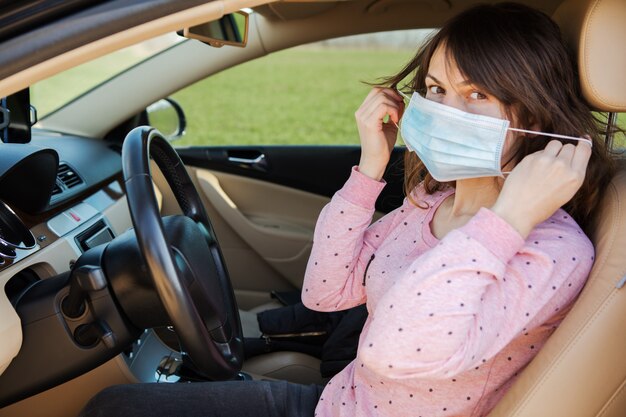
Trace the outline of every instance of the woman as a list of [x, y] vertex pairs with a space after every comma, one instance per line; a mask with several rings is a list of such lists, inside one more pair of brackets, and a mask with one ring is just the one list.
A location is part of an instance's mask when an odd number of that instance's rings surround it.
[[[313, 310], [335, 311], [366, 303], [370, 315], [361, 336], [357, 358], [327, 385], [317, 407], [317, 416], [391, 415], [455, 416], [486, 415], [554, 330], [581, 289], [593, 264], [594, 248], [577, 223], [585, 226], [611, 174], [611, 165], [597, 133], [600, 127], [582, 100], [573, 64], [561, 40], [558, 27], [544, 14], [517, 4], [476, 7], [459, 15], [434, 36], [399, 74], [386, 80], [387, 88], [374, 88], [356, 113], [362, 149], [361, 162], [319, 217], [303, 289], [303, 303]], [[406, 144], [416, 152], [405, 156], [405, 183], [407, 198], [402, 206], [369, 227], [376, 199], [384, 184], [381, 180], [396, 140], [398, 122]], [[395, 88], [410, 74], [416, 74], [407, 84], [415, 94], [407, 107]], [[577, 137], [554, 140], [538, 131]]]
[[[369, 315], [359, 342], [357, 358], [328, 383], [320, 397], [320, 387], [267, 381], [155, 386], [138, 385], [112, 388], [101, 393], [84, 411], [85, 416], [110, 415], [299, 416], [321, 416], [477, 416], [487, 414], [557, 326], [583, 286], [593, 262], [593, 247], [582, 231], [612, 173], [612, 164], [599, 137], [600, 126], [582, 100], [573, 63], [562, 42], [557, 26], [544, 14], [516, 4], [472, 7], [446, 24], [402, 71], [372, 90], [356, 113], [362, 151], [360, 163], [320, 215], [303, 287], [303, 302], [312, 310], [335, 311], [366, 303]], [[407, 197], [402, 206], [370, 226], [376, 198], [385, 184], [381, 179], [397, 137], [399, 122], [404, 140], [413, 151], [405, 156], [405, 185]], [[409, 76], [408, 89], [418, 92], [406, 106], [396, 87]], [[553, 140], [543, 134], [523, 132], [507, 128], [574, 136], [570, 139]], [[144, 401], [150, 396], [168, 400]]]

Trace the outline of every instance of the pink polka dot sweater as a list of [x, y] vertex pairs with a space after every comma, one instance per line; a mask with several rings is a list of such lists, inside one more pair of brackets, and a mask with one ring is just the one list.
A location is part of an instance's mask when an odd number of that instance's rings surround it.
[[320, 311], [336, 311], [366, 303], [369, 315], [360, 337], [357, 358], [326, 385], [316, 409], [316, 416], [416, 416], [482, 416], [487, 414], [552, 333], [583, 286], [593, 263], [594, 248], [575, 221], [561, 209], [533, 230], [525, 241], [511, 225], [484, 207], [465, 225], [450, 232], [440, 241], [431, 234], [430, 222], [438, 205], [455, 191], [451, 188], [428, 196], [420, 185], [415, 191], [415, 198], [428, 204], [429, 208], [420, 210], [405, 199], [403, 205], [371, 225], [375, 202], [385, 183], [368, 178], [354, 167], [348, 180], [321, 212], [315, 231], [313, 248], [304, 279], [302, 298], [307, 307]]

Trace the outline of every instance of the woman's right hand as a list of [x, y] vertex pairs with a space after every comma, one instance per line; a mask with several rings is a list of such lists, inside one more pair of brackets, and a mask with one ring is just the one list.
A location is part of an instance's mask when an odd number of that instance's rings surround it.
[[[390, 88], [375, 87], [368, 95], [355, 114], [361, 145], [361, 156], [359, 167], [360, 172], [376, 180], [380, 180], [388, 163], [397, 138], [398, 129], [397, 125], [404, 111], [404, 101], [398, 92]], [[390, 116], [388, 122], [384, 123], [386, 115]]]

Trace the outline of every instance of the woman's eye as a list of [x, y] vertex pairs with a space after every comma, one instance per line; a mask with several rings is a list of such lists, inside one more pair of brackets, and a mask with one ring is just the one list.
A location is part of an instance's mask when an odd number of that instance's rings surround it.
[[428, 88], [430, 93], [435, 95], [444, 94], [445, 92], [446, 91], [442, 88], [436, 85], [434, 85], [429, 87]]
[[470, 94], [470, 98], [474, 100], [483, 100], [487, 99], [487, 96], [481, 92], [475, 91]]

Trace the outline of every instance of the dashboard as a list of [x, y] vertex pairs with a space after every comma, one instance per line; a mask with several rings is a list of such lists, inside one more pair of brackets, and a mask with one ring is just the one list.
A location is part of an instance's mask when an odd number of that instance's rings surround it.
[[[22, 345], [21, 321], [14, 308], [21, 295], [36, 282], [67, 272], [85, 250], [111, 240], [132, 226], [123, 189], [121, 156], [118, 150], [99, 140], [63, 135], [52, 132], [34, 130], [32, 141], [28, 144], [0, 144], [0, 164], [4, 173], [0, 180], [3, 190], [0, 194], [2, 202], [9, 205], [0, 204], [0, 283], [6, 289], [0, 296], [0, 338], [3, 342], [0, 346], [0, 373], [5, 370]], [[43, 153], [57, 155], [54, 160], [32, 157]], [[24, 157], [15, 157], [15, 152], [22, 153]]]
[[[29, 144], [0, 144], [0, 283], [5, 289], [0, 298], [0, 417], [12, 415], [14, 408], [5, 406], [70, 379], [108, 360], [103, 366], [115, 383], [134, 382], [177, 382], [175, 371], [183, 361], [179, 351], [170, 347], [178, 340], [170, 327], [123, 333], [117, 320], [125, 320], [120, 314], [110, 311], [121, 309], [113, 297], [98, 296], [91, 299], [91, 308], [108, 320], [115, 332], [111, 334], [115, 347], [108, 346], [105, 334], [102, 343], [84, 349], [66, 335], [77, 337], [80, 324], [91, 317], [91, 311], [80, 317], [60, 319], [61, 313], [50, 306], [60, 306], [69, 289], [54, 290], [54, 299], [39, 296], [45, 291], [65, 281], [73, 267], [81, 270], [79, 258], [89, 250], [87, 257], [104, 252], [98, 247], [123, 234], [133, 227], [125, 195], [120, 146], [106, 141], [35, 130]], [[156, 203], [161, 206], [162, 196], [155, 185]], [[117, 352], [114, 357], [106, 354], [107, 349]]]

